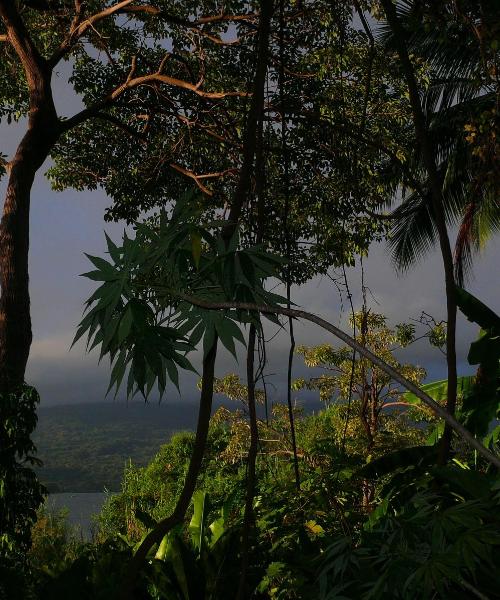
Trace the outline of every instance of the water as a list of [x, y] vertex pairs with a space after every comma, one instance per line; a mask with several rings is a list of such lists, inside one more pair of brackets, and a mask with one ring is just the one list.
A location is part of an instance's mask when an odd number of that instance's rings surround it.
[[56, 512], [64, 508], [68, 509], [68, 524], [81, 530], [83, 537], [87, 539], [91, 538], [92, 528], [92, 516], [99, 513], [106, 498], [107, 494], [100, 492], [92, 493], [55, 493], [48, 496], [46, 503], [47, 508], [51, 511]]

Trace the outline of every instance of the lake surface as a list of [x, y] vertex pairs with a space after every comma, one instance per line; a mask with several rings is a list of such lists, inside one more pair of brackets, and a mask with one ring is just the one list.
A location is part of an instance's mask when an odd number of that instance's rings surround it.
[[91, 538], [92, 528], [92, 516], [99, 513], [108, 494], [100, 492], [94, 493], [55, 493], [48, 496], [46, 503], [48, 510], [56, 512], [64, 508], [69, 509], [68, 522], [70, 526], [75, 526], [81, 529], [82, 535], [87, 539]]

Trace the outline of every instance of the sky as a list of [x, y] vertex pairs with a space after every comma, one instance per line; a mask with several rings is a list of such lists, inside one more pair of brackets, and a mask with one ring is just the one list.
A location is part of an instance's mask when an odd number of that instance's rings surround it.
[[[120, 239], [124, 225], [103, 222], [104, 211], [111, 201], [101, 192], [52, 191], [43, 175], [48, 163], [38, 173], [32, 192], [30, 255], [30, 286], [34, 337], [26, 380], [40, 391], [42, 406], [88, 402], [113, 401], [112, 395], [105, 398], [110, 369], [108, 361], [98, 365], [98, 352], [87, 354], [83, 342], [69, 349], [86, 300], [92, 292], [92, 283], [78, 275], [91, 269], [83, 252], [104, 256], [105, 250], [104, 230], [116, 241]], [[385, 244], [374, 244], [364, 262], [365, 283], [369, 289], [368, 302], [373, 311], [384, 313], [391, 324], [418, 318], [424, 310], [439, 320], [445, 318], [444, 282], [440, 257], [434, 252], [404, 276], [398, 275], [393, 268]], [[299, 306], [345, 328], [349, 311], [346, 298], [341, 299], [337, 290], [328, 278], [322, 277], [292, 291], [292, 300]], [[500, 282], [498, 263], [500, 255], [500, 241], [498, 237], [490, 242], [485, 252], [475, 261], [474, 276], [467, 288], [496, 311], [500, 312], [499, 292]], [[269, 363], [267, 371], [273, 397], [283, 399], [288, 343], [287, 335], [281, 332], [268, 346]], [[402, 355], [405, 361], [419, 364], [428, 370], [428, 380], [445, 377], [445, 360], [440, 352], [422, 340], [406, 349]], [[468, 346], [477, 334], [477, 328], [459, 315], [458, 328], [459, 372], [471, 372], [466, 362]], [[78, 103], [63, 74], [54, 80], [56, 100], [60, 114], [69, 115], [78, 110]], [[296, 328], [297, 344], [336, 343], [332, 336], [312, 325], [297, 323]], [[0, 152], [10, 157], [18, 142], [24, 126], [22, 122], [16, 125], [0, 124]], [[220, 352], [215, 375], [221, 376], [229, 372], [244, 373], [244, 359], [238, 364], [225, 352]], [[192, 403], [197, 399], [196, 375], [181, 378], [181, 397]], [[347, 270], [349, 283], [357, 309], [361, 306], [360, 268]], [[294, 376], [304, 376], [307, 372], [298, 355], [295, 360]], [[0, 182], [0, 196], [4, 198], [6, 182], [6, 176]], [[178, 398], [177, 392], [170, 389], [165, 400]], [[124, 403], [124, 395], [120, 393], [116, 401]], [[199, 355], [193, 362], [199, 366]]]

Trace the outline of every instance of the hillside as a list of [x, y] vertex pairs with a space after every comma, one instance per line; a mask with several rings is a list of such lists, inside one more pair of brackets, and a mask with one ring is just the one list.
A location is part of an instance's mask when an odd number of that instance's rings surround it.
[[136, 402], [127, 405], [120, 403], [108, 403], [69, 405], [40, 408], [38, 424], [34, 438], [43, 467], [38, 469], [39, 476], [50, 492], [100, 492], [105, 488], [111, 491], [118, 491], [125, 463], [130, 459], [137, 465], [145, 465], [158, 450], [161, 445], [166, 443], [175, 431], [193, 429], [196, 421], [196, 411], [193, 404], [178, 402], [173, 403], [147, 404]]

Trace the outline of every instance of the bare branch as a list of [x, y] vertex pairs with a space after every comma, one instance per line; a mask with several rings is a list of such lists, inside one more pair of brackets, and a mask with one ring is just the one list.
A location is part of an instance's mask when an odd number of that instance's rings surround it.
[[214, 193], [202, 183], [201, 179], [211, 179], [216, 178], [223, 177], [227, 175], [233, 175], [237, 173], [239, 169], [233, 168], [227, 169], [223, 171], [198, 175], [191, 171], [181, 166], [174, 163], [170, 163], [170, 167], [182, 174], [192, 179], [203, 193], [211, 197]]
[[189, 90], [201, 97], [209, 99], [222, 99], [228, 97], [242, 97], [249, 96], [249, 93], [241, 91], [219, 92], [207, 92], [199, 89], [199, 83], [195, 84], [159, 73], [159, 72], [132, 78], [114, 90], [109, 96], [109, 101], [113, 101], [125, 91], [129, 89], [150, 83], [161, 83]]

